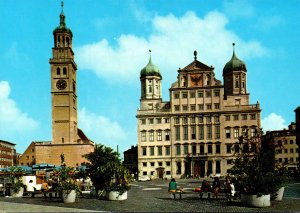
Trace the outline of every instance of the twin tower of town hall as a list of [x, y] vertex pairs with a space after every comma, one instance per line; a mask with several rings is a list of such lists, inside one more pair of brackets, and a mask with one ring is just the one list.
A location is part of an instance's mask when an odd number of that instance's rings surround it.
[[[232, 151], [233, 145], [244, 131], [248, 130], [250, 135], [254, 135], [257, 128], [260, 128], [260, 104], [249, 104], [249, 94], [247, 90], [247, 71], [245, 63], [238, 59], [234, 51], [231, 60], [224, 66], [223, 73], [224, 85], [215, 78], [214, 69], [197, 60], [197, 52], [195, 51], [193, 61], [183, 69], [179, 69], [177, 81], [170, 86], [170, 101], [162, 101], [161, 88], [162, 76], [158, 67], [153, 64], [150, 56], [149, 63], [140, 71], [141, 91], [140, 106], [136, 115], [138, 123], [137, 133], [138, 151], [138, 175], [146, 175], [153, 178], [173, 177], [178, 178], [190, 175], [197, 177], [203, 177], [212, 174], [226, 174], [234, 157]], [[72, 48], [73, 33], [66, 25], [63, 9], [60, 15], [60, 25], [53, 30], [54, 44], [50, 61], [52, 109], [52, 141], [35, 141], [31, 143], [20, 159], [20, 165], [30, 165], [42, 163], [48, 163], [60, 166], [60, 154], [65, 154], [65, 161], [68, 166], [77, 166], [87, 161], [82, 155], [94, 151], [94, 144], [77, 126], [77, 80], [76, 75], [77, 69]]]
[[238, 148], [234, 144], [246, 130], [250, 136], [254, 136], [260, 125], [260, 103], [249, 105], [249, 94], [247, 90], [247, 71], [245, 63], [238, 58], [233, 50], [232, 59], [224, 65], [223, 76], [224, 85], [215, 78], [214, 68], [197, 60], [197, 51], [194, 52], [194, 60], [184, 68], [178, 70], [177, 81], [172, 84], [170, 90], [170, 101], [162, 101], [161, 90], [161, 84], [162, 76], [158, 67], [152, 63], [151, 56], [148, 64], [140, 71], [141, 91], [140, 107], [137, 112], [138, 128], [138, 167], [139, 175], [144, 175], [154, 178], [178, 178], [190, 176], [197, 177], [202, 177], [219, 174], [226, 175], [228, 169], [232, 167], [233, 154]]

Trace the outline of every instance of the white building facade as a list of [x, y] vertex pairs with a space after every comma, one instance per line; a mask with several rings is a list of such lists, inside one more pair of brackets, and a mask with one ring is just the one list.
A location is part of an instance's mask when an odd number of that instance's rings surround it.
[[139, 176], [145, 175], [153, 179], [162, 178], [204, 177], [217, 174], [226, 175], [234, 157], [234, 145], [243, 131], [249, 130], [250, 134], [254, 135], [257, 128], [260, 128], [260, 103], [249, 104], [249, 94], [247, 90], [247, 71], [245, 63], [237, 58], [234, 50], [231, 60], [224, 66], [223, 73], [224, 85], [215, 78], [214, 68], [197, 60], [197, 52], [195, 51], [193, 61], [184, 68], [178, 70], [177, 81], [172, 84], [170, 90], [170, 101], [163, 101], [161, 94], [161, 84], [162, 76], [158, 67], [152, 63], [151, 56], [148, 64], [140, 71], [141, 91], [140, 107], [137, 111], [138, 155], [138, 166]]

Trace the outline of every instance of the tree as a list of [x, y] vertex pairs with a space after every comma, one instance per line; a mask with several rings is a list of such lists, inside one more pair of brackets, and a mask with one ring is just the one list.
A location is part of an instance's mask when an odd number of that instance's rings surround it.
[[90, 175], [91, 179], [98, 195], [98, 190], [105, 190], [107, 186], [110, 182], [115, 173], [115, 169], [116, 167], [120, 167], [122, 164], [118, 153], [113, 150], [112, 148], [108, 147], [105, 146], [101, 144], [97, 144], [94, 151], [83, 156], [89, 161], [86, 165], [87, 165], [87, 171]]

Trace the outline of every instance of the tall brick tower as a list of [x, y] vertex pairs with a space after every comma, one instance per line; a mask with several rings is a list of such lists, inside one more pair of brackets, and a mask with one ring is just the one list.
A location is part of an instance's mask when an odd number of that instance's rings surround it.
[[54, 42], [54, 46], [52, 49], [52, 58], [50, 59], [51, 73], [51, 82], [52, 104], [52, 137], [53, 135], [52, 144], [69, 143], [77, 143], [77, 106], [76, 83], [76, 74], [77, 66], [74, 60], [74, 53], [72, 49], [72, 31], [66, 26], [65, 17], [63, 10], [63, 1], [62, 4], [62, 10], [60, 16], [60, 25], [53, 30]]

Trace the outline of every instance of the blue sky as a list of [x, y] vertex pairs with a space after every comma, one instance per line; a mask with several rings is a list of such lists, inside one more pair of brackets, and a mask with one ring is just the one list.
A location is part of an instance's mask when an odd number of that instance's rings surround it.
[[[148, 63], [149, 57], [148, 49], [152, 49], [152, 62], [159, 67], [163, 78], [162, 85], [163, 101], [169, 101], [168, 90], [177, 77], [177, 70], [186, 66], [193, 60], [193, 51], [198, 50], [198, 60], [208, 65], [214, 65], [216, 77], [223, 82], [222, 69], [232, 55], [232, 43], [236, 42], [236, 55], [247, 64], [247, 83], [251, 103], [260, 102], [262, 110], [261, 116], [262, 126], [265, 131], [286, 128], [290, 123], [295, 121], [294, 109], [300, 105], [299, 97], [300, 89], [299, 83], [300, 75], [300, 26], [300, 0], [255, 0], [251, 1], [235, 0], [214, 1], [200, 0], [175, 0], [171, 1], [159, 0], [148, 1], [144, 0], [87, 0], [64, 0], [64, 10], [67, 26], [73, 31], [73, 47], [78, 68], [77, 75], [78, 111], [79, 126], [92, 141], [107, 145], [122, 152], [137, 144], [136, 111], [139, 106], [140, 90], [139, 72]], [[24, 1], [14, 0], [0, 0], [0, 63], [0, 139], [15, 143], [17, 151], [22, 154], [32, 141], [48, 141], [52, 139], [51, 118], [50, 68], [49, 60], [52, 56], [53, 38], [52, 32], [59, 24], [59, 15], [61, 11], [61, 0], [28, 0]]]

